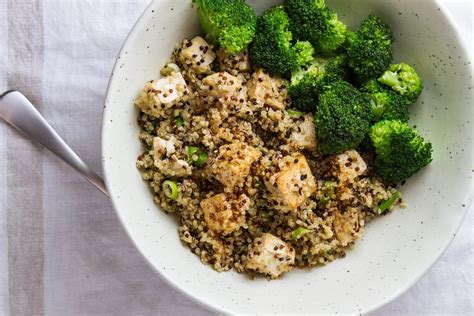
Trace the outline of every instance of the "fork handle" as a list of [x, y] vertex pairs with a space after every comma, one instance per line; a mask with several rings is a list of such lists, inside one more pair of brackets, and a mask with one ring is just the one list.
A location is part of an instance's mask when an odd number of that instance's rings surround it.
[[48, 149], [81, 174], [91, 183], [104, 194], [108, 196], [107, 190], [103, 180], [93, 171], [87, 166], [84, 162], [67, 144], [47, 122], [28, 99], [21, 93], [14, 90], [6, 92], [0, 96], [0, 117], [21, 132], [33, 140], [41, 144]]

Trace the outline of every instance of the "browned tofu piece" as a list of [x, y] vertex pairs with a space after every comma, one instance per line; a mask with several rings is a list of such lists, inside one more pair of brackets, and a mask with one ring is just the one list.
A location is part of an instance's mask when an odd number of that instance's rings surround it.
[[164, 174], [168, 176], [182, 177], [190, 175], [192, 172], [192, 167], [189, 163], [182, 159], [178, 159], [175, 153], [175, 140], [172, 136], [168, 141], [159, 137], [154, 137], [153, 142], [153, 153], [154, 165]]
[[173, 72], [173, 73], [158, 80], [151, 81], [146, 84], [135, 103], [143, 112], [156, 117], [165, 116], [167, 111], [178, 103], [186, 100], [188, 91], [186, 83], [181, 73], [179, 72]]
[[276, 278], [283, 273], [291, 270], [295, 259], [295, 251], [293, 247], [279, 238], [269, 233], [265, 233], [260, 237], [255, 239], [247, 254], [247, 258], [246, 265], [248, 269], [254, 270], [260, 273], [268, 275], [272, 278]]
[[207, 94], [219, 99], [220, 102], [224, 105], [245, 106], [247, 99], [247, 93], [246, 89], [242, 84], [242, 80], [237, 77], [230, 74], [226, 72], [218, 72], [204, 78], [202, 82], [207, 86]]
[[303, 116], [303, 121], [298, 122], [297, 126], [297, 130], [291, 133], [290, 140], [294, 146], [300, 149], [316, 150], [317, 146], [317, 139], [316, 130], [315, 126], [313, 122], [313, 114], [309, 113]]
[[215, 59], [216, 55], [209, 44], [201, 37], [197, 36], [190, 41], [188, 40], [184, 40], [181, 50], [178, 56], [179, 60], [184, 67], [191, 69], [196, 73], [199, 74], [207, 73], [211, 71], [211, 65]]
[[261, 151], [242, 142], [237, 142], [231, 144], [220, 146], [218, 155], [213, 164], [212, 168], [215, 178], [228, 188], [232, 188], [236, 186], [241, 185], [249, 173], [252, 163], [261, 157]]
[[210, 197], [201, 201], [200, 205], [203, 211], [205, 220], [209, 229], [217, 234], [226, 235], [240, 228], [245, 222], [245, 215], [250, 206], [250, 199], [244, 194], [237, 196], [225, 193], [221, 193]]
[[172, 137], [168, 140], [158, 137], [154, 137], [153, 140], [153, 155], [155, 160], [159, 160], [163, 158], [165, 156], [170, 156], [174, 153], [176, 152], [175, 147], [175, 141], [174, 137]]
[[317, 189], [315, 179], [311, 171], [307, 161], [304, 155], [300, 153], [296, 153], [285, 157], [279, 162], [280, 170], [274, 174], [265, 179], [265, 184], [267, 188], [272, 194], [273, 198], [280, 203], [279, 208], [285, 211], [295, 210], [309, 198]]
[[289, 99], [287, 87], [288, 86], [288, 82], [280, 78], [272, 76], [266, 73], [262, 69], [258, 69], [252, 76], [252, 77], [247, 84], [249, 101], [255, 102], [259, 104], [265, 105], [277, 110], [284, 110], [288, 99]]
[[335, 232], [336, 237], [342, 246], [346, 246], [354, 241], [360, 237], [363, 223], [362, 217], [359, 211], [356, 208], [350, 207], [343, 212], [337, 212], [334, 219], [333, 223], [333, 227]]
[[219, 62], [219, 67], [221, 71], [225, 71], [230, 73], [236, 75], [243, 72], [247, 72], [251, 70], [251, 67], [248, 55], [248, 51], [245, 50], [236, 54], [229, 54], [222, 49], [217, 50], [217, 58]]
[[367, 166], [364, 160], [356, 150], [350, 150], [336, 156], [335, 159], [335, 164], [338, 171], [338, 175], [341, 180], [345, 180], [352, 181], [357, 177], [362, 175], [367, 171]]

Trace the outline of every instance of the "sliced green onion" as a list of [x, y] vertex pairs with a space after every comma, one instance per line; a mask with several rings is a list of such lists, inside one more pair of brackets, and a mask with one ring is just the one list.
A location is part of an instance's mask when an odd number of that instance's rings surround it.
[[326, 194], [324, 194], [321, 198], [320, 196], [319, 202], [323, 204], [324, 204], [328, 203], [330, 199], [328, 195]]
[[189, 159], [192, 159], [192, 156], [196, 154], [199, 150], [199, 148], [198, 147], [190, 146], [188, 148], [188, 155]]
[[265, 210], [261, 210], [260, 212], [259, 210], [259, 215], [262, 219], [267, 220], [270, 216], [269, 217], [269, 212]]
[[175, 124], [178, 126], [183, 126], [184, 124], [184, 119], [180, 116], [179, 116], [175, 118]]
[[325, 181], [324, 183], [324, 187], [328, 189], [330, 189], [329, 190], [328, 194], [331, 199], [335, 197], [335, 188], [336, 182], [332, 181]]
[[401, 193], [399, 192], [395, 192], [391, 197], [380, 204], [378, 209], [378, 213], [381, 214], [392, 207], [401, 196]]
[[153, 120], [151, 124], [152, 124], [154, 130], [155, 130], [157, 125], [157, 121], [155, 120]]
[[304, 115], [306, 113], [298, 111], [289, 109], [288, 111], [287, 109], [287, 113], [291, 116], [298, 118]]
[[321, 198], [320, 196], [319, 202], [325, 204], [329, 202], [329, 200], [334, 198], [335, 196], [335, 190], [336, 182], [332, 181], [325, 181], [323, 185], [325, 193], [324, 194]]
[[206, 164], [207, 158], [208, 156], [206, 152], [201, 150], [199, 147], [189, 146], [188, 147], [188, 162], [197, 166], [202, 166], [205, 162]]
[[189, 162], [198, 166], [202, 165], [206, 162], [208, 158], [208, 154], [197, 147], [192, 146], [188, 146], [188, 158]]
[[298, 227], [298, 228], [292, 231], [292, 238], [293, 240], [297, 240], [304, 235], [308, 233], [313, 232], [313, 230], [302, 227]]
[[195, 165], [200, 166], [202, 165], [206, 162], [208, 158], [208, 154], [204, 152], [200, 152], [202, 153], [199, 153], [197, 160], [193, 163], [195, 163]]
[[178, 198], [179, 194], [178, 188], [176, 182], [169, 180], [165, 180], [162, 184], [162, 188], [164, 192], [167, 197], [173, 200], [175, 200]]
[[336, 196], [335, 192], [336, 182], [332, 181], [324, 181], [323, 188], [325, 193], [324, 194], [324, 195], [319, 198], [319, 202], [325, 204], [329, 202], [329, 200], [334, 199], [335, 195]]

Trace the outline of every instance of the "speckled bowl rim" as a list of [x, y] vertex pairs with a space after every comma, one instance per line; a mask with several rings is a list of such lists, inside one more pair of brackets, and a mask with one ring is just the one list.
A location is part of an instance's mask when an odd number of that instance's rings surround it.
[[[132, 233], [125, 221], [117, 210], [119, 201], [111, 193], [110, 197], [114, 210], [129, 238], [146, 263], [161, 279], [187, 297], [198, 304], [212, 311], [219, 313], [231, 314], [232, 312], [212, 304], [213, 302], [203, 301], [196, 297], [183, 286], [176, 284], [173, 279], [162, 273], [150, 262], [137, 241], [133, 237]], [[358, 312], [360, 315], [372, 312], [388, 304], [406, 292], [418, 282], [440, 259], [449, 247], [460, 228], [473, 204], [474, 192], [474, 179], [471, 179], [471, 183], [469, 193], [470, 198], [456, 227], [455, 232], [448, 241], [441, 249], [437, 256], [426, 268], [413, 278], [410, 283], [400, 288], [397, 292], [366, 309]], [[110, 88], [114, 74], [119, 67], [119, 58], [126, 50], [130, 39], [136, 35], [139, 31], [139, 25], [143, 22], [143, 18], [154, 4], [153, 0], [144, 10], [134, 24], [131, 30], [124, 41], [117, 56], [107, 87], [101, 129], [102, 157], [104, 157], [105, 148], [104, 147], [104, 127], [108, 120], [105, 106], [113, 93]], [[457, 36], [459, 45], [461, 50], [466, 56], [470, 56], [467, 44], [462, 38], [459, 27], [454, 18], [446, 8], [445, 4], [439, 0], [432, 0], [440, 8], [442, 13]], [[107, 188], [111, 187], [107, 173], [106, 161], [103, 158], [102, 165]], [[472, 64], [469, 70], [472, 76], [474, 73], [474, 67]]]

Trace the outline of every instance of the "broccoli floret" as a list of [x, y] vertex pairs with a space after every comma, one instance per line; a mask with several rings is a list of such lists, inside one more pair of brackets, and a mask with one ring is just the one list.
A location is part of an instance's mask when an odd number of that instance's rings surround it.
[[311, 61], [313, 52], [313, 48], [311, 44], [307, 42], [297, 42], [294, 46], [292, 43], [292, 34], [289, 30], [289, 20], [287, 15], [281, 6], [277, 6], [265, 11], [257, 20], [257, 26], [255, 38], [250, 48], [250, 57], [255, 66], [265, 69], [271, 73], [283, 75]]
[[305, 68], [301, 68], [292, 73], [291, 82], [289, 89], [289, 93], [292, 99], [292, 104], [297, 108], [303, 111], [312, 111], [315, 107], [320, 93], [323, 86], [323, 79], [326, 73], [325, 69], [328, 62], [327, 60], [319, 58], [315, 58], [309, 67]]
[[370, 102], [366, 96], [348, 83], [343, 81], [339, 81], [324, 87], [323, 92], [319, 98], [319, 102], [315, 112], [315, 122], [318, 138], [318, 145], [319, 151], [323, 154], [337, 154], [349, 149], [357, 147], [363, 140], [366, 134], [369, 132], [372, 115]]
[[344, 76], [346, 72], [346, 60], [344, 55], [340, 55], [329, 59], [325, 59], [317, 57], [313, 61], [308, 67], [301, 67], [292, 73], [291, 82], [289, 89], [289, 93], [292, 99], [292, 102], [294, 106], [303, 111], [313, 111], [318, 100], [318, 97], [321, 92], [324, 85], [329, 84], [337, 80], [341, 80]]
[[341, 46], [345, 41], [346, 25], [339, 20], [337, 14], [332, 10], [325, 6], [324, 0], [284, 0], [284, 7], [290, 18], [290, 29], [294, 36], [299, 40], [309, 41], [315, 48], [319, 52], [325, 54], [332, 52]]
[[207, 34], [207, 39], [212, 43], [221, 46], [227, 53], [237, 53], [244, 49], [253, 39], [255, 34], [257, 17], [253, 8], [242, 0], [192, 0], [197, 5], [199, 18], [204, 32]]
[[388, 183], [396, 183], [407, 179], [432, 161], [432, 145], [421, 137], [417, 131], [411, 128], [407, 124], [397, 120], [385, 120], [377, 123], [371, 128], [370, 135], [376, 154], [374, 165], [375, 170], [382, 179]]
[[399, 120], [403, 122], [408, 122], [409, 118], [409, 113], [408, 106], [404, 104], [401, 98], [397, 95], [391, 92], [379, 92], [370, 95], [372, 103], [372, 112], [374, 116], [374, 121], [387, 120]]
[[297, 41], [295, 45], [294, 44], [294, 49], [297, 55], [297, 64], [300, 66], [308, 65], [313, 59], [314, 49], [312, 45], [308, 42], [304, 41]]
[[401, 63], [392, 65], [378, 80], [379, 82], [385, 85], [390, 87], [394, 91], [403, 97], [404, 102], [409, 105], [415, 103], [421, 93], [423, 89], [423, 85], [421, 79], [414, 68], [409, 65], [405, 63]]
[[409, 111], [408, 106], [399, 95], [381, 85], [375, 80], [371, 80], [363, 87], [363, 91], [367, 93], [371, 100], [373, 118], [375, 122], [382, 120], [399, 120], [403, 122], [408, 122], [409, 118]]
[[360, 28], [352, 35], [348, 37], [349, 41], [347, 51], [349, 65], [352, 69], [358, 81], [363, 83], [371, 79], [378, 78], [389, 66], [392, 61], [393, 55], [393, 50], [392, 46], [393, 40], [393, 34], [389, 26], [384, 23], [381, 19], [374, 15], [370, 15], [367, 19], [362, 22]]

